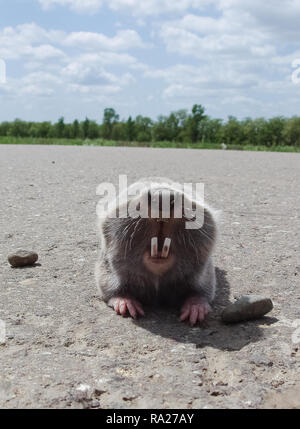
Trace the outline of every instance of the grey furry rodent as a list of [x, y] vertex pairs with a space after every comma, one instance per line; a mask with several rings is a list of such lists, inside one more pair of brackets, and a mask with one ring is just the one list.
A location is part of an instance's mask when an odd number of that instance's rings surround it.
[[[124, 218], [110, 218], [109, 213], [105, 218], [99, 219], [98, 225], [100, 236], [100, 251], [96, 266], [96, 280], [98, 288], [103, 300], [119, 314], [124, 315], [128, 312], [134, 318], [140, 315], [144, 315], [143, 305], [157, 305], [162, 304], [181, 307], [181, 320], [188, 320], [193, 325], [198, 321], [202, 321], [210, 310], [210, 304], [214, 300], [216, 284], [215, 270], [212, 259], [212, 253], [216, 237], [216, 224], [213, 212], [203, 201], [193, 200], [193, 207], [201, 205], [204, 210], [203, 226], [199, 229], [185, 229], [187, 218], [177, 219], [173, 217], [167, 221], [161, 218], [135, 219], [130, 217]], [[167, 179], [155, 179], [155, 182], [150, 180], [143, 180], [138, 183], [143, 183], [143, 191], [141, 195], [129, 198], [127, 208], [129, 203], [139, 204], [140, 199], [144, 197], [151, 201], [150, 194], [150, 186], [161, 194], [166, 191], [171, 193], [170, 204], [174, 203], [174, 199], [181, 193], [175, 183]], [[151, 237], [158, 237], [159, 249], [167, 236], [172, 240], [169, 257], [163, 261], [159, 256], [157, 260], [151, 257]], [[114, 207], [118, 214], [121, 207], [116, 199]], [[128, 192], [132, 189], [135, 184], [128, 188]]]

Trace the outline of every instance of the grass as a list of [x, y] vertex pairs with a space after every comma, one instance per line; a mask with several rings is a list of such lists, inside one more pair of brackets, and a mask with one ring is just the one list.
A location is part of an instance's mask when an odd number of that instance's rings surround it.
[[[127, 147], [140, 147], [163, 148], [181, 148], [204, 149], [221, 149], [221, 145], [216, 143], [192, 143], [160, 142], [149, 142], [145, 143], [133, 142], [127, 142], [115, 141], [100, 139], [91, 140], [73, 139], [42, 138], [32, 138], [6, 137], [0, 136], [0, 144], [16, 144], [39, 145], [51, 145], [82, 146], [104, 146]], [[264, 146], [238, 145], [228, 145], [227, 150], [259, 151], [284, 152], [300, 152], [300, 147], [292, 146], [274, 146], [270, 147]]]

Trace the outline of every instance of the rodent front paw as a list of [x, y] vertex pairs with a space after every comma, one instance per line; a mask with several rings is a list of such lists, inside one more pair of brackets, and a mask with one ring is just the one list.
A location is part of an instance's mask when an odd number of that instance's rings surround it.
[[203, 322], [206, 316], [211, 310], [210, 306], [206, 299], [198, 296], [193, 296], [188, 298], [187, 298], [184, 304], [181, 309], [180, 321], [189, 320], [189, 323], [193, 326], [198, 322]]
[[111, 298], [108, 303], [108, 305], [114, 309], [118, 315], [126, 316], [128, 312], [132, 318], [136, 319], [139, 315], [144, 316], [144, 311], [141, 305], [138, 301], [134, 299], [128, 298], [114, 297], [116, 298]]

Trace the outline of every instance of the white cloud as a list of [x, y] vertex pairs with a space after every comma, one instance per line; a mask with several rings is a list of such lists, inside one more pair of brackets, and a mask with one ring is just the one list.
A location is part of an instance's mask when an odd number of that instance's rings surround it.
[[[20, 70], [24, 75], [17, 79], [8, 76], [8, 83], [0, 90], [7, 96], [6, 100], [26, 98], [26, 103], [34, 106], [39, 98], [58, 96], [73, 97], [80, 93], [86, 102], [93, 100], [102, 100], [106, 97], [112, 97], [120, 93], [126, 88], [135, 83], [136, 79], [130, 70], [145, 70], [146, 66], [141, 63], [134, 57], [123, 51], [135, 47], [142, 47], [143, 43], [138, 34], [133, 30], [119, 30], [113, 38], [100, 33], [82, 32], [67, 33], [64, 31], [46, 30], [34, 23], [20, 25], [16, 27], [6, 27], [0, 31], [0, 58], [7, 60], [19, 60], [21, 65]], [[117, 72], [110, 71], [109, 67], [117, 67]]]
[[233, 16], [243, 14], [255, 20], [257, 24], [261, 24], [265, 27], [272, 29], [284, 29], [290, 33], [295, 31], [298, 32], [299, 23], [300, 5], [299, 0], [286, 0], [284, 3], [280, 0], [272, 0], [272, 6], [267, 2], [261, 2], [261, 0], [184, 0], [178, 1], [170, 0], [37, 0], [45, 10], [55, 6], [61, 6], [68, 7], [72, 10], [81, 13], [95, 14], [105, 5], [115, 11], [127, 11], [136, 16], [157, 16], [163, 14], [183, 13], [189, 10], [195, 10], [202, 11], [208, 6], [213, 6], [223, 13], [229, 13]]
[[162, 93], [162, 97], [170, 102], [173, 101], [185, 99], [185, 100], [199, 98], [199, 99], [220, 98], [236, 95], [255, 88], [259, 82], [255, 73], [251, 73], [246, 71], [243, 73], [239, 70], [237, 70], [229, 64], [225, 65], [221, 68], [216, 64], [204, 64], [200, 66], [195, 66], [180, 64], [164, 69], [150, 69], [145, 72], [145, 76], [165, 82], [165, 87]]
[[42, 59], [58, 57], [64, 57], [65, 53], [61, 50], [70, 47], [75, 48], [81, 52], [85, 50], [97, 53], [102, 50], [108, 51], [105, 55], [107, 60], [109, 54], [113, 59], [114, 52], [128, 50], [136, 47], [140, 48], [144, 47], [143, 41], [137, 32], [130, 29], [117, 31], [116, 36], [110, 37], [100, 33], [90, 32], [74, 32], [67, 34], [66, 32], [53, 30], [48, 31], [40, 27], [34, 23], [20, 25], [16, 27], [6, 27], [0, 31], [0, 57], [4, 59], [15, 59], [25, 56], [30, 56], [34, 59]]
[[48, 97], [54, 94], [56, 90], [59, 86], [63, 84], [62, 80], [58, 77], [53, 74], [41, 71], [35, 71], [28, 74], [19, 79], [15, 79], [9, 78], [7, 85], [3, 88], [9, 97], [14, 97], [19, 99], [24, 96], [28, 101], [28, 97]]
[[77, 12], [92, 13], [93, 13], [97, 12], [100, 8], [102, 6], [103, 2], [102, 0], [39, 0], [40, 5], [41, 4], [43, 8], [48, 9], [53, 6], [57, 5], [70, 7], [73, 10]]
[[107, 2], [111, 8], [111, 9], [115, 10], [130, 9], [134, 15], [145, 15], [143, 16], [152, 15], [157, 15], [167, 13], [181, 13], [185, 11], [190, 8], [194, 8], [200, 10], [204, 8], [208, 5], [214, 3], [214, 0], [182, 0], [178, 1], [170, 0], [109, 0]]
[[[197, 97], [207, 100], [208, 106], [210, 98], [229, 105], [229, 100], [235, 100], [237, 105], [242, 105], [250, 110], [255, 103], [263, 110], [261, 100], [275, 99], [280, 96], [290, 96], [297, 89], [291, 85], [291, 64], [293, 59], [300, 57], [297, 42], [300, 36], [300, 27], [294, 23], [300, 22], [300, 3], [293, 0], [288, 1], [289, 8], [276, 0], [271, 5], [255, 0], [222, 0], [213, 2], [218, 9], [218, 14], [207, 16], [189, 12], [180, 18], [161, 22], [155, 26], [155, 36], [164, 43], [167, 52], [178, 55], [180, 64], [162, 69], [150, 69], [146, 71], [146, 76], [163, 80], [166, 85], [161, 95], [167, 100], [193, 99]], [[197, 66], [189, 64], [197, 62]]]
[[33, 47], [26, 47], [23, 53], [25, 55], [35, 59], [46, 60], [46, 59], [57, 58], [61, 57], [61, 58], [65, 57], [65, 55], [61, 50], [54, 47], [50, 45], [39, 45], [41, 46]]
[[22, 79], [22, 83], [27, 84], [25, 85], [30, 85], [38, 83], [39, 84], [59, 84], [63, 83], [61, 79], [55, 75], [50, 73], [38, 71], [34, 72], [32, 72], [28, 74]]
[[[277, 31], [277, 38], [278, 37], [282, 37], [284, 33], [287, 34], [295, 33], [299, 34], [300, 4], [298, 0], [286, 0], [284, 3], [279, 0], [272, 0], [272, 4], [258, 0], [219, 0], [219, 8], [225, 13], [230, 13], [235, 17], [243, 15], [243, 22], [246, 16], [251, 17], [256, 27], [262, 27], [266, 32], [269, 31], [275, 36]], [[281, 33], [278, 34], [278, 29]]]
[[55, 44], [61, 39], [63, 32], [53, 31], [48, 32], [42, 28], [33, 23], [30, 24], [26, 24], [20, 25], [15, 28], [11, 27], [6, 27], [0, 31], [0, 57], [4, 59], [16, 59], [24, 56], [29, 58], [36, 59], [63, 58], [64, 54], [62, 50], [49, 43]]
[[86, 63], [74, 61], [61, 70], [61, 76], [68, 81], [78, 84], [84, 85], [88, 87], [93, 86], [93, 87], [98, 86], [109, 85], [113, 84], [122, 87], [130, 84], [136, 81], [134, 78], [129, 72], [117, 75], [116, 75], [107, 71], [102, 67], [100, 67], [95, 63]]
[[71, 92], [84, 95], [89, 96], [89, 100], [91, 100], [91, 98], [98, 98], [99, 96], [108, 95], [112, 95], [120, 92], [121, 91], [121, 87], [117, 85], [90, 85], [88, 86], [75, 83], [72, 83], [68, 85], [68, 91]]
[[[95, 14], [104, 8], [97, 17], [101, 31], [96, 32], [90, 23], [95, 21], [88, 16], [73, 17], [70, 13], [70, 19], [62, 31], [45, 29], [34, 23], [0, 29], [0, 58], [7, 60], [8, 72], [8, 84], [0, 90], [13, 97], [23, 96], [34, 106], [38, 98], [48, 97], [56, 107], [64, 109], [64, 101], [59, 104], [55, 97], [68, 100], [71, 112], [73, 103], [104, 100], [112, 104], [117, 99], [127, 115], [127, 102], [141, 112], [148, 107], [144, 100], [150, 101], [155, 112], [146, 112], [153, 116], [177, 107], [187, 107], [196, 102], [201, 102], [217, 114], [224, 116], [228, 114], [251, 115], [273, 113], [275, 107], [285, 113], [298, 111], [300, 86], [291, 85], [292, 61], [300, 57], [299, 43], [300, 35], [300, 0], [272, 0], [272, 4], [258, 0], [116, 0], [37, 0], [46, 9], [62, 6], [82, 14]], [[138, 33], [149, 35], [152, 42], [151, 46], [142, 39]], [[11, 64], [15, 69], [19, 79], [10, 77]], [[48, 15], [51, 19], [61, 12], [58, 8]], [[75, 24], [80, 31], [69, 31], [74, 18]], [[103, 19], [108, 20], [102, 27]]]
[[110, 38], [101, 33], [83, 32], [74, 32], [70, 34], [64, 39], [63, 44], [69, 46], [81, 48], [87, 50], [97, 50], [99, 49], [104, 50], [115, 51], [126, 50], [137, 47], [144, 47], [143, 43], [140, 37], [136, 31], [132, 30], [118, 30], [116, 36]]
[[97, 12], [105, 4], [113, 10], [118, 11], [130, 11], [131, 14], [136, 15], [150, 16], [151, 15], [158, 15], [164, 13], [181, 13], [185, 11], [189, 8], [194, 8], [200, 10], [210, 4], [218, 3], [218, 0], [182, 0], [178, 1], [170, 0], [38, 0], [41, 5], [46, 8], [57, 5], [70, 7], [70, 9], [80, 13], [88, 13], [92, 14]]
[[96, 54], [93, 52], [89, 53], [81, 54], [77, 57], [80, 62], [91, 64], [97, 64], [100, 66], [107, 65], [111, 65], [126, 66], [130, 68], [136, 69], [141, 68], [145, 68], [146, 66], [138, 62], [136, 58], [126, 53], [120, 53], [103, 51], [103, 52], [97, 50]]
[[272, 39], [258, 28], [254, 27], [244, 31], [246, 25], [240, 19], [235, 21], [231, 16], [223, 16], [220, 18], [202, 17], [190, 14], [184, 17], [180, 20], [172, 21], [163, 23], [159, 30], [159, 34], [169, 51], [178, 53], [182, 55], [189, 55], [199, 58], [203, 58], [208, 55], [212, 56], [216, 59], [219, 54], [234, 56], [245, 57], [249, 55], [256, 55], [261, 56], [275, 53], [275, 48], [272, 44]]

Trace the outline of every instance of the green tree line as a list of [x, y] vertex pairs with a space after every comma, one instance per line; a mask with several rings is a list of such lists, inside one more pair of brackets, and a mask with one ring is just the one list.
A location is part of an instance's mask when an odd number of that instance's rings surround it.
[[280, 116], [269, 119], [259, 118], [255, 119], [247, 118], [240, 120], [232, 116], [225, 120], [212, 118], [205, 114], [205, 107], [195, 104], [189, 112], [184, 109], [172, 112], [168, 116], [160, 115], [154, 122], [151, 118], [139, 115], [133, 119], [130, 115], [127, 120], [121, 119], [113, 108], [105, 108], [101, 124], [87, 118], [80, 122], [76, 119], [73, 123], [65, 123], [63, 116], [56, 123], [46, 122], [29, 122], [18, 119], [12, 122], [1, 122], [0, 127], [0, 136], [43, 138], [88, 139], [102, 138], [107, 140], [145, 142], [161, 142], [166, 141], [184, 143], [217, 143], [229, 145], [278, 146], [300, 146], [300, 117], [285, 118]]

